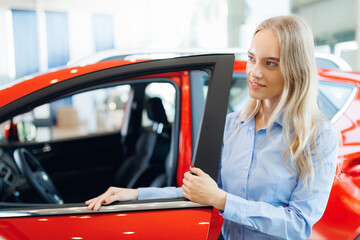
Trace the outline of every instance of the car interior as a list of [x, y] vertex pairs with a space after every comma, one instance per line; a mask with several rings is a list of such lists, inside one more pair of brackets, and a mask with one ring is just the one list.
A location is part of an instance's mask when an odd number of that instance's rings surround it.
[[0, 202], [17, 203], [79, 203], [103, 193], [109, 186], [126, 187], [133, 188], [151, 186], [161, 187], [175, 185], [176, 155], [176, 143], [179, 101], [176, 88], [171, 79], [147, 79], [108, 84], [85, 89], [42, 104], [5, 122], [0, 124], [3, 133], [0, 139]]

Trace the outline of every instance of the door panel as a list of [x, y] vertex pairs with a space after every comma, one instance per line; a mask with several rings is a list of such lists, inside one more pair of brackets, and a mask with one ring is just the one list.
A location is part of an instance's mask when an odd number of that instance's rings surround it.
[[37, 240], [48, 239], [156, 239], [160, 240], [177, 239], [206, 239], [210, 223], [212, 208], [196, 208], [192, 209], [159, 210], [134, 212], [106, 213], [82, 215], [50, 216], [15, 218], [4, 220], [0, 220], [0, 236], [5, 239], [9, 240], [16, 239], [39, 239]]

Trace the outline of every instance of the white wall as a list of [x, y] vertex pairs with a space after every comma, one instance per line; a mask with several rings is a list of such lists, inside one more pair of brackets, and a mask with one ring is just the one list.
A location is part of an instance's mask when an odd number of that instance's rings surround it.
[[13, 41], [11, 9], [28, 10], [37, 10], [37, 23], [39, 43], [39, 60], [40, 71], [47, 71], [47, 58], [46, 35], [45, 11], [68, 12], [70, 60], [75, 60], [95, 53], [95, 46], [93, 32], [92, 14], [112, 14], [114, 21], [114, 48], [127, 50], [146, 49], [168, 49], [196, 47], [201, 48], [227, 48], [227, 0], [184, 0], [180, 1], [170, 0], [68, 0], [0, 0], [0, 79], [15, 77], [15, 62]]
[[[358, 16], [360, 11], [359, 0], [326, 0], [322, 1], [314, 2], [311, 4], [299, 7], [296, 13], [304, 18], [311, 28], [316, 38], [321, 40], [325, 39], [329, 40], [329, 44], [333, 44], [332, 39], [334, 35], [342, 32], [351, 31], [359, 32], [360, 21]], [[338, 49], [342, 43], [336, 44], [332, 53], [342, 58], [348, 62], [355, 71], [360, 71], [360, 55], [357, 60], [356, 56], [360, 54], [358, 46], [354, 49], [353, 45], [359, 45], [359, 36], [357, 36], [354, 42], [350, 44], [351, 48], [347, 49], [343, 48], [345, 51], [338, 51]], [[317, 48], [318, 51], [321, 48]]]
[[307, 6], [300, 7], [298, 14], [302, 16], [307, 22], [316, 36], [331, 34], [335, 32], [340, 32], [348, 30], [354, 30], [357, 23], [357, 10], [356, 3], [358, 0], [328, 0], [324, 1], [320, 1]]
[[257, 1], [251, 0], [245, 0], [248, 7], [248, 11], [247, 16], [245, 20], [245, 24], [240, 27], [240, 47], [245, 49], [249, 48], [252, 38], [254, 32], [257, 26], [264, 20], [268, 18], [280, 15], [286, 15], [290, 14], [289, 0], [255, 0]]
[[9, 77], [10, 78], [15, 77], [15, 61], [13, 51], [14, 53], [13, 39], [12, 28], [10, 27], [12, 23], [11, 14], [9, 10], [0, 7], [0, 84], [7, 81]]

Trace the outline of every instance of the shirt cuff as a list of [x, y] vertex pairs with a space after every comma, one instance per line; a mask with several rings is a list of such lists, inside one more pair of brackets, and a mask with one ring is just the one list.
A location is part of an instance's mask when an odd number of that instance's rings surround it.
[[170, 198], [181, 197], [183, 196], [182, 192], [182, 188], [180, 186], [179, 188], [173, 187], [158, 188], [152, 187], [148, 187], [146, 188], [138, 188], [139, 193], [138, 198], [138, 200], [158, 199], [165, 198]]
[[138, 200], [142, 200], [151, 199], [156, 195], [151, 189], [152, 188], [138, 188], [138, 192], [139, 192], [138, 196]]
[[248, 201], [241, 197], [233, 195], [234, 194], [227, 193], [227, 196], [224, 211], [220, 213], [225, 219], [242, 224], [245, 224], [246, 222], [247, 217], [247, 213], [249, 205]]

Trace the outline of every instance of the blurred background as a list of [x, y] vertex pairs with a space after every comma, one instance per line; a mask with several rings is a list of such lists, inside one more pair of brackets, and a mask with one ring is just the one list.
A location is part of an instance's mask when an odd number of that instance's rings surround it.
[[99, 1], [93, 0], [0, 0], [0, 85], [6, 84], [17, 78], [66, 65], [70, 61], [75, 61], [100, 51], [115, 49], [122, 51], [131, 51], [136, 52], [157, 50], [202, 49], [210, 50], [215, 49], [238, 48], [247, 50], [255, 27], [263, 20], [271, 16], [288, 14], [292, 13], [301, 16], [312, 28], [316, 41], [316, 51], [320, 53], [330, 53], [345, 60], [355, 72], [360, 70], [360, 53], [358, 49], [360, 24], [359, 14], [360, 10], [360, 0], [205, 0], [103, 0]]

